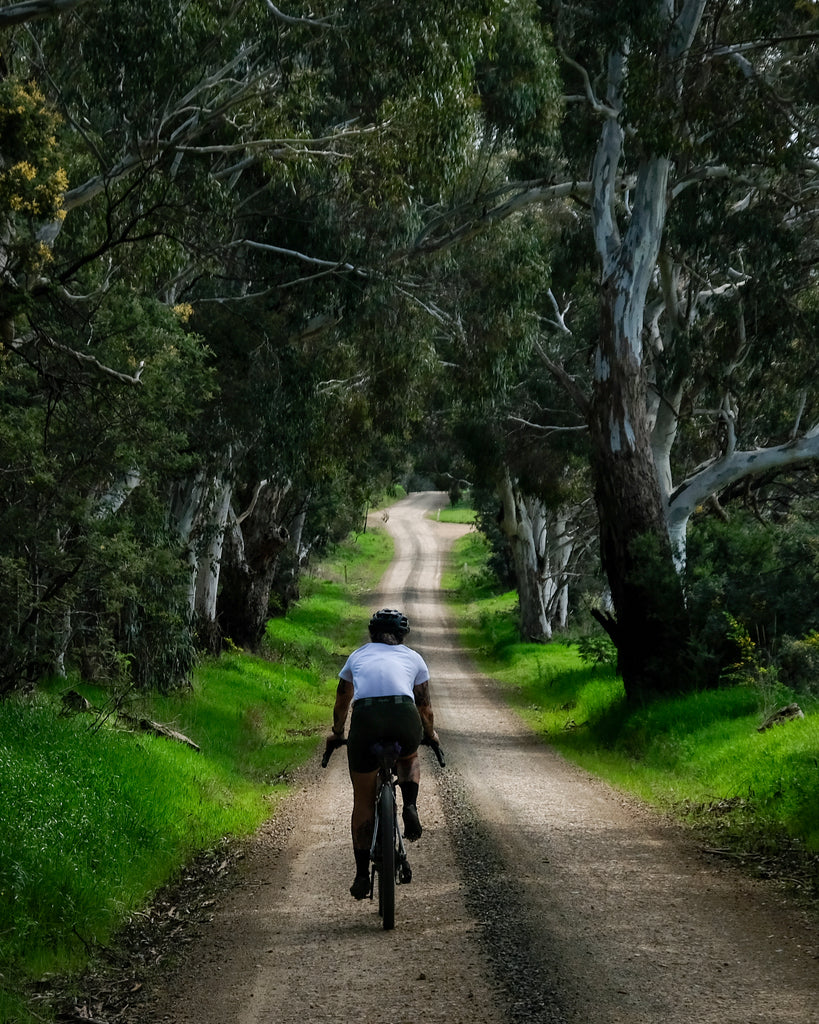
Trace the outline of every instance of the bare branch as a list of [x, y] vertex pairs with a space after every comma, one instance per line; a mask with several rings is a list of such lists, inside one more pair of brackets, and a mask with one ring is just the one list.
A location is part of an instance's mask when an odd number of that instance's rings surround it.
[[415, 254], [435, 252], [450, 248], [473, 237], [483, 230], [534, 204], [546, 202], [575, 195], [588, 195], [591, 191], [591, 181], [573, 181], [550, 185], [539, 185], [527, 188], [488, 210], [484, 209], [479, 216], [472, 217], [450, 232], [437, 238], [429, 238], [436, 226], [451, 218], [452, 214], [447, 214], [437, 218], [418, 236], [412, 248], [398, 254], [398, 258]]
[[740, 175], [732, 168], [726, 165], [711, 165], [698, 168], [688, 174], [674, 185], [671, 191], [671, 197], [675, 198], [688, 188], [704, 181], [731, 178], [738, 182], [746, 184], [752, 184], [745, 174]]
[[46, 17], [51, 17], [85, 4], [89, 0], [24, 0], [24, 2], [16, 3], [0, 9], [0, 29], [13, 25]]
[[321, 259], [293, 250], [247, 239], [241, 239], [231, 243], [231, 247], [245, 246], [256, 249], [294, 258], [312, 265], [326, 268], [330, 270], [345, 270], [362, 277], [370, 277], [370, 272], [343, 261], [332, 261]]
[[571, 300], [566, 306], [565, 310], [561, 311], [551, 288], [549, 288], [547, 294], [554, 311], [556, 317], [556, 321], [546, 321], [568, 336], [572, 336], [572, 332], [565, 322], [565, 317], [568, 313], [572, 305]]
[[265, 0], [267, 6], [276, 19], [286, 24], [295, 25], [301, 24], [319, 28], [330, 27], [334, 27], [331, 19], [325, 18], [313, 19], [286, 15], [269, 0]]
[[521, 417], [509, 414], [507, 418], [509, 421], [518, 423], [522, 425], [544, 433], [553, 433], [587, 431], [589, 427], [585, 424], [573, 426], [542, 425], [532, 422]]
[[782, 43], [815, 39], [819, 38], [819, 32], [805, 32], [792, 35], [760, 39], [716, 47], [710, 50], [705, 56], [714, 57], [732, 56], [736, 54], [743, 54], [753, 50], [764, 49], [778, 46]]
[[135, 374], [131, 375], [123, 373], [105, 365], [92, 355], [78, 351], [60, 343], [48, 336], [41, 334], [24, 339], [16, 339], [12, 347], [17, 350], [21, 350], [25, 346], [36, 342], [45, 344], [50, 348], [65, 354], [81, 364], [91, 366], [96, 370], [119, 381], [133, 386], [141, 384], [141, 375], [144, 368], [144, 361], [141, 362]]
[[[605, 117], [614, 118], [618, 116], [617, 110], [599, 101], [594, 92], [587, 70], [580, 64], [566, 53], [563, 49], [559, 48], [558, 52], [562, 60], [580, 74], [583, 83], [585, 99], [595, 112]], [[566, 99], [576, 102], [580, 97], [571, 96]]]
[[669, 499], [669, 508], [678, 516], [686, 515], [707, 498], [739, 480], [774, 469], [778, 469], [819, 458], [819, 423], [802, 436], [777, 446], [747, 451], [737, 451], [719, 457], [707, 464], [698, 468], [674, 490]]
[[791, 439], [795, 440], [798, 436], [801, 419], [802, 418], [807, 401], [807, 389], [803, 389], [800, 394], [800, 402], [795, 421], [791, 434]]
[[346, 390], [360, 389], [368, 384], [370, 378], [368, 374], [362, 373], [353, 378], [345, 379], [333, 379], [317, 383], [317, 393], [324, 395], [335, 393]]
[[548, 355], [541, 344], [536, 341], [535, 348], [547, 368], [562, 386], [583, 414], [587, 416], [589, 408], [589, 400], [563, 366], [553, 361]]
[[257, 504], [261, 491], [268, 483], [267, 479], [257, 482], [255, 487], [248, 507], [242, 512], [236, 515], [236, 523], [240, 525], [253, 513]]

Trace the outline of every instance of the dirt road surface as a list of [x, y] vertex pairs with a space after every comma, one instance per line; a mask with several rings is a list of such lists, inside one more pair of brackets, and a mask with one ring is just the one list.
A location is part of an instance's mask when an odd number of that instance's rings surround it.
[[324, 772], [315, 761], [301, 776], [297, 791], [251, 845], [235, 879], [177, 968], [146, 994], [138, 1016], [143, 1024], [350, 1024], [501, 1024], [509, 1021], [542, 1024], [819, 1024], [819, 940], [813, 923], [774, 888], [745, 878], [700, 854], [683, 832], [571, 765], [535, 740], [460, 652], [438, 595], [439, 576], [448, 547], [462, 529], [427, 519], [428, 512], [447, 503], [444, 495], [420, 492], [392, 507], [386, 526], [397, 543], [395, 560], [362, 616], [362, 642], [368, 611], [383, 605], [403, 607], [413, 625], [410, 640], [430, 664], [434, 712], [449, 765], [442, 772], [426, 749], [419, 807], [425, 834], [411, 849], [414, 882], [397, 890], [395, 931], [383, 932], [373, 903], [353, 901], [348, 892], [354, 872], [349, 835], [350, 790], [343, 751]]

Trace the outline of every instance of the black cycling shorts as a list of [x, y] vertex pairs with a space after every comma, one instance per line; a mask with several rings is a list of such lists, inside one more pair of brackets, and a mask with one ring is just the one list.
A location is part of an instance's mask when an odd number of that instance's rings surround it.
[[370, 772], [378, 769], [378, 759], [372, 752], [373, 744], [380, 742], [397, 742], [400, 746], [400, 756], [405, 757], [417, 751], [423, 737], [423, 727], [419, 713], [413, 699], [409, 697], [378, 697], [355, 701], [353, 705], [347, 744], [349, 769], [356, 772]]

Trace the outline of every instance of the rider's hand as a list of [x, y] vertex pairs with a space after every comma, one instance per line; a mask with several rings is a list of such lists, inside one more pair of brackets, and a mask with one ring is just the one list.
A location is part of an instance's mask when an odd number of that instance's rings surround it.
[[440, 746], [440, 742], [436, 731], [434, 729], [431, 735], [425, 735], [422, 741], [423, 744], [429, 746], [434, 752], [441, 767], [445, 767], [445, 758]]

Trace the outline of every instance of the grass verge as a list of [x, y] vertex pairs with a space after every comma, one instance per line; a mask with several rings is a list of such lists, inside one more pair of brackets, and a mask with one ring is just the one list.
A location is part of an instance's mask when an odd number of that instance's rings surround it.
[[628, 705], [621, 683], [610, 667], [583, 662], [577, 644], [556, 642], [545, 645], [519, 642], [515, 626], [516, 594], [500, 594], [486, 567], [486, 548], [480, 535], [470, 534], [454, 544], [450, 571], [443, 577], [463, 641], [482, 671], [498, 681], [508, 702], [541, 736], [574, 762], [692, 826], [709, 849], [738, 859], [759, 873], [791, 874], [800, 891], [816, 900], [819, 890], [819, 707], [800, 698], [805, 717], [759, 733], [770, 696], [750, 686], [729, 686], [656, 701], [642, 708]]
[[98, 948], [111, 942], [120, 927], [199, 852], [217, 847], [225, 836], [246, 836], [270, 815], [286, 789], [292, 771], [312, 754], [328, 726], [338, 670], [346, 654], [366, 635], [366, 618], [355, 599], [375, 587], [393, 552], [388, 535], [376, 530], [351, 539], [332, 553], [316, 576], [304, 579], [303, 598], [286, 617], [269, 623], [262, 658], [235, 651], [199, 666], [191, 692], [170, 696], [120, 695], [119, 704], [132, 716], [143, 716], [168, 724], [194, 741], [202, 750], [149, 734], [125, 731], [109, 693], [74, 679], [71, 684], [97, 711], [65, 715], [60, 695], [68, 688], [65, 680], [55, 681], [34, 695], [0, 701], [0, 1023], [28, 1024], [45, 1019], [42, 1005], [34, 1012], [29, 1001], [31, 986], [47, 976], [81, 971]]
[[476, 522], [476, 513], [467, 502], [461, 501], [449, 505], [448, 507], [437, 510], [429, 517], [442, 522], [464, 524], [471, 524]]

